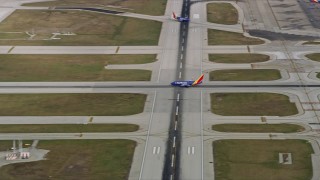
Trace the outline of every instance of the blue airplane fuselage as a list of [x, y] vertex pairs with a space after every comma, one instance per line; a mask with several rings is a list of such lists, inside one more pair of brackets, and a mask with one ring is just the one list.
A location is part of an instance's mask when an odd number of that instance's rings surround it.
[[193, 86], [191, 85], [195, 82], [191, 80], [189, 81], [175, 81], [170, 84], [173, 86], [184, 87], [188, 87]]
[[189, 18], [179, 17], [177, 17], [177, 20], [180, 22], [189, 22], [191, 20]]

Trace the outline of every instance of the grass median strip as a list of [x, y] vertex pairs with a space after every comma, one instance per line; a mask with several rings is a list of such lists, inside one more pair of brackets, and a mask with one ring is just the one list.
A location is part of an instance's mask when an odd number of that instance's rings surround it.
[[270, 60], [270, 57], [267, 55], [262, 54], [246, 53], [242, 53], [240, 54], [209, 54], [209, 61], [217, 63], [251, 63], [264, 62]]
[[306, 57], [314, 61], [320, 62], [320, 53], [311, 53], [313, 54], [309, 54], [305, 55]]
[[[314, 153], [311, 146], [307, 141], [301, 140], [219, 140], [213, 142], [214, 165], [215, 177], [216, 180], [229, 179], [240, 180], [244, 179], [249, 180], [265, 180], [284, 179], [288, 180], [295, 179], [299, 179], [304, 180], [312, 178], [312, 169], [311, 154]], [[279, 153], [291, 153], [293, 161], [292, 164], [279, 164]]]
[[293, 124], [217, 124], [212, 126], [212, 129], [216, 131], [225, 132], [234, 132], [253, 133], [287, 133], [300, 132], [306, 130], [301, 126]]
[[320, 45], [320, 41], [310, 41], [309, 42], [305, 42], [301, 45]]
[[156, 55], [0, 55], [0, 81], [5, 82], [17, 82], [40, 81], [149, 81], [151, 77], [151, 71], [147, 70], [131, 69], [124, 70], [119, 69], [115, 70], [104, 69], [106, 65], [117, 64], [137, 64], [150, 63], [156, 61]]
[[114, 180], [127, 179], [128, 177], [132, 162], [134, 150], [136, 146], [136, 142], [129, 140], [54, 140], [50, 141], [40, 141], [37, 148], [45, 149], [50, 151], [47, 155], [45, 160], [35, 162], [11, 164], [0, 168], [0, 177], [3, 179], [76, 179], [110, 179]]
[[279, 70], [269, 69], [233, 69], [231, 70], [218, 70], [212, 71], [209, 73], [209, 77], [210, 81], [268, 81], [280, 79], [281, 77]]
[[1, 124], [0, 127], [0, 133], [72, 133], [93, 132], [133, 132], [138, 130], [140, 126], [133, 124]]
[[137, 114], [143, 112], [146, 96], [145, 94], [123, 93], [89, 93], [78, 94], [73, 94], [0, 94], [0, 115], [3, 116], [119, 116]]
[[264, 44], [264, 41], [257, 38], [253, 38], [247, 37], [240, 33], [231, 32], [218, 30], [208, 29], [208, 45], [255, 45]]
[[280, 94], [272, 93], [211, 93], [211, 112], [219, 115], [228, 116], [286, 116], [293, 115], [298, 113], [295, 103], [291, 103], [288, 96]]
[[237, 24], [238, 20], [238, 12], [237, 10], [232, 4], [228, 3], [210, 3], [208, 4], [207, 5], [207, 16], [208, 22], [230, 25]]
[[[0, 24], [0, 32], [10, 32], [14, 31], [23, 32], [27, 32], [34, 35], [32, 39], [28, 40], [17, 40], [13, 41], [7, 40], [0, 40], [0, 45], [49, 45], [57, 45], [61, 46], [65, 45], [76, 46], [84, 45], [89, 46], [95, 45], [108, 46], [133, 45], [157, 45], [160, 34], [162, 23], [155, 21], [109, 15], [105, 14], [74, 10], [62, 11], [57, 11], [39, 10], [35, 11], [25, 10], [17, 10], [13, 13]], [[59, 34], [54, 36], [54, 32]]]

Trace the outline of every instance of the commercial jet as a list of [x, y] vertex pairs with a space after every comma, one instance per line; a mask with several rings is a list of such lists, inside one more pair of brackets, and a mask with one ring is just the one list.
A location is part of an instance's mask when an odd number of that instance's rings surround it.
[[310, 0], [311, 3], [320, 3], [320, 0]]
[[193, 81], [194, 80], [180, 81], [175, 81], [171, 83], [172, 86], [183, 87], [187, 87], [196, 86], [202, 83], [203, 77], [204, 79], [204, 74], [202, 74], [197, 80]]
[[172, 16], [172, 18], [180, 22], [188, 22], [191, 20], [187, 17], [182, 17], [176, 16], [176, 15], [173, 11]]

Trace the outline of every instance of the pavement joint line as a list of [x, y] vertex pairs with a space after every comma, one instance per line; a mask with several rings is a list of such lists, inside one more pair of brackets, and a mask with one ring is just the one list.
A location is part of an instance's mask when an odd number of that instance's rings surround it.
[[172, 154], [172, 156], [171, 167], [173, 167], [174, 161], [174, 154]]
[[146, 140], [143, 156], [143, 158], [141, 164], [141, 168], [139, 178], [139, 180], [141, 180], [144, 167], [144, 163], [146, 156], [147, 147], [149, 139], [151, 126], [152, 121], [153, 117], [154, 107], [155, 109], [155, 104], [157, 93], [157, 91], [154, 91], [154, 96], [153, 103], [150, 116], [148, 128]]
[[204, 160], [203, 162], [204, 154], [204, 145], [203, 130], [203, 93], [201, 90], [200, 95], [200, 126], [201, 132], [200, 130], [201, 138], [201, 180], [205, 179], [204, 178], [204, 166], [203, 168], [204, 164]]
[[11, 52], [15, 47], [16, 46], [13, 46], [8, 50], [7, 54], [10, 54]]
[[117, 54], [120, 48], [120, 46], [118, 46], [115, 53]]

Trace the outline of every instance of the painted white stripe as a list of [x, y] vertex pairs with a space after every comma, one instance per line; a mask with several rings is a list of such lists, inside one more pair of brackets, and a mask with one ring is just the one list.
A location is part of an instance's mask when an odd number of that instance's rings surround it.
[[180, 68], [182, 68], [182, 61], [180, 64]]
[[178, 129], [177, 128], [177, 121], [175, 121], [175, 125], [174, 130]]
[[183, 31], [183, 36], [185, 36], [185, 31]]
[[181, 50], [182, 51], [184, 51], [184, 47], [182, 45]]
[[183, 44], [185, 40], [185, 39], [183, 37], [182, 42]]
[[170, 175], [170, 180], [173, 180], [173, 175]]
[[174, 154], [172, 154], [172, 158], [171, 167], [173, 167], [174, 161]]
[[161, 153], [160, 152], [160, 147], [158, 147], [157, 150], [157, 154]]
[[181, 59], [183, 59], [183, 54], [181, 52]]
[[194, 154], [195, 150], [195, 147], [193, 145], [191, 153]]
[[190, 154], [190, 146], [188, 146], [188, 154]]
[[174, 136], [173, 143], [173, 147], [175, 147], [176, 136], [175, 138]]
[[180, 99], [180, 94], [177, 94], [177, 101], [181, 100]]
[[181, 72], [179, 72], [179, 78], [181, 78]]
[[176, 106], [176, 115], [178, 115], [179, 110], [179, 106]]
[[153, 154], [157, 153], [156, 152], [156, 147], [153, 147]]

